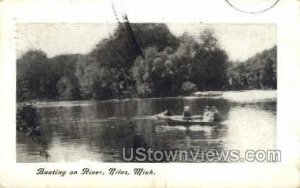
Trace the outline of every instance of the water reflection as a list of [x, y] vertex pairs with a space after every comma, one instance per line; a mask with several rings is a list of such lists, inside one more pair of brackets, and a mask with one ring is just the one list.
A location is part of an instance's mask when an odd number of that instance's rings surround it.
[[[186, 150], [198, 150], [202, 148], [214, 149], [218, 150], [223, 149], [245, 149], [250, 148], [255, 149], [264, 148], [271, 149], [275, 147], [276, 103], [272, 102], [248, 103], [237, 103], [222, 99], [203, 99], [171, 98], [163, 98], [159, 99], [148, 99], [118, 100], [99, 102], [74, 102], [76, 103], [69, 102], [42, 105], [38, 106], [38, 110], [41, 117], [41, 126], [43, 130], [45, 139], [47, 143], [45, 148], [50, 155], [46, 161], [49, 162], [68, 162], [86, 160], [92, 161], [115, 162], [122, 161], [122, 147], [128, 147], [137, 148], [141, 147], [146, 148], [151, 148], [155, 150], [173, 150], [177, 149]], [[181, 111], [185, 105], [189, 105], [193, 114], [202, 114], [203, 110], [206, 105], [215, 105], [224, 116], [224, 121], [220, 127], [191, 126], [188, 130], [182, 126], [171, 127], [163, 123], [157, 121], [152, 115], [159, 113], [167, 108], [172, 109], [175, 114], [181, 114]], [[44, 162], [46, 159], [39, 155], [39, 148], [34, 141], [29, 139], [24, 134], [17, 134], [17, 162]]]
[[275, 148], [275, 142], [276, 144], [275, 135], [276, 134], [274, 125], [276, 124], [276, 120], [273, 113], [275, 113], [262, 109], [267, 109], [270, 107], [262, 107], [262, 103], [257, 106], [255, 108], [253, 105], [244, 107], [238, 106], [231, 109], [229, 115], [228, 120], [223, 123], [227, 125], [228, 129], [226, 136], [224, 138], [225, 143], [224, 146], [228, 149], [234, 148], [243, 151], [250, 149], [259, 150], [257, 149]]

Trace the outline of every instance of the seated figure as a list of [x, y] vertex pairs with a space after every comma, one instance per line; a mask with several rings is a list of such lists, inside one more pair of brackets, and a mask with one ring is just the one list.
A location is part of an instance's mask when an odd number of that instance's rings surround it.
[[214, 117], [214, 121], [220, 121], [221, 119], [221, 114], [215, 106], [214, 105], [211, 109], [213, 113]]
[[204, 112], [203, 117], [203, 121], [210, 122], [214, 121], [214, 115], [210, 107], [206, 106]]
[[167, 109], [164, 113], [165, 116], [172, 116], [172, 114], [171, 110]]
[[183, 115], [183, 119], [187, 120], [191, 120], [192, 118], [191, 119], [192, 115], [190, 112], [190, 110], [189, 106], [185, 106], [184, 108]]

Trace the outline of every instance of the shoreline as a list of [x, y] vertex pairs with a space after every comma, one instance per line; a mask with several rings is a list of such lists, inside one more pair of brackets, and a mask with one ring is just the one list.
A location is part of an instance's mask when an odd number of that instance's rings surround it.
[[224, 99], [229, 100], [235, 102], [248, 102], [260, 100], [271, 99], [277, 99], [277, 90], [271, 89], [267, 89], [269, 90], [246, 90], [214, 91], [209, 91], [211, 92], [222, 92], [222, 96], [204, 96], [198, 97], [190, 95], [189, 96], [185, 96], [161, 97], [157, 97], [139, 98], [135, 97], [131, 98], [127, 98], [117, 99], [117, 98], [102, 100], [89, 99], [81, 100], [48, 100], [50, 101], [44, 100], [34, 100], [30, 101], [18, 102], [15, 104], [20, 105], [40, 105], [52, 103], [80, 103], [85, 102], [87, 106], [89, 103], [100, 102], [104, 102], [125, 101], [131, 101], [150, 100], [163, 99], [161, 98], [168, 99], [176, 98], [191, 99]]

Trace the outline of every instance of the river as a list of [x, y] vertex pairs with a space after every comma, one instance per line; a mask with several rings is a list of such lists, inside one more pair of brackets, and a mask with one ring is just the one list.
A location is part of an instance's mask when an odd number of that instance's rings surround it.
[[[86, 161], [109, 162], [122, 162], [123, 147], [132, 148], [142, 147], [157, 150], [199, 150], [200, 148], [220, 150], [238, 150], [243, 151], [249, 149], [259, 150], [276, 149], [276, 91], [241, 91], [239, 92], [224, 92], [222, 97], [203, 98], [193, 97], [154, 98], [144, 99], [131, 99], [100, 101], [72, 101], [50, 102], [39, 102], [36, 106], [40, 119], [40, 125], [44, 142], [42, 145], [28, 135], [17, 132], [17, 162], [71, 162]], [[202, 114], [205, 105], [216, 106], [223, 116], [223, 120], [220, 126], [213, 127], [207, 126], [192, 126], [188, 129], [183, 126], [176, 126], [172, 127], [161, 121], [156, 120], [152, 115], [162, 112], [167, 108], [172, 109], [175, 114], [181, 114], [185, 105], [189, 105], [193, 114]]]

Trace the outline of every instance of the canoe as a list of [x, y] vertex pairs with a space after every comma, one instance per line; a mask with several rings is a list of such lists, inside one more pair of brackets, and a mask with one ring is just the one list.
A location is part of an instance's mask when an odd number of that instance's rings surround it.
[[220, 122], [210, 121], [204, 121], [202, 120], [203, 116], [197, 115], [191, 116], [191, 118], [189, 119], [183, 119], [182, 115], [168, 116], [166, 116], [162, 113], [158, 114], [156, 116], [158, 120], [164, 120], [168, 125], [173, 126], [179, 125], [186, 126], [197, 125], [201, 125], [212, 126], [220, 124], [218, 123]]
[[224, 93], [221, 91], [208, 91], [206, 92], [196, 92], [192, 93], [192, 96], [197, 97], [213, 97], [220, 96]]
[[[181, 119], [182, 119], [182, 115], [178, 115], [168, 116], [164, 115], [165, 112], [161, 112], [163, 113], [160, 113], [156, 115], [154, 116], [156, 116], [158, 120], [165, 120], [170, 118]], [[191, 116], [191, 119], [201, 119], [204, 117], [201, 115], [195, 115]]]

